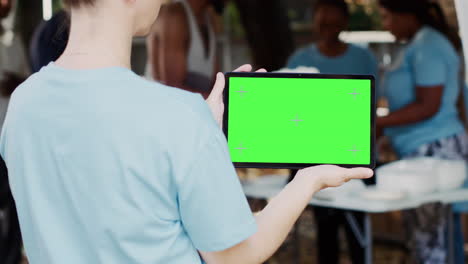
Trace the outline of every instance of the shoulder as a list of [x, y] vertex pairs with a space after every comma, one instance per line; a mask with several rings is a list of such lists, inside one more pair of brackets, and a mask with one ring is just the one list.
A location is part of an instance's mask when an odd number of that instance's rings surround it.
[[[105, 106], [111, 108], [116, 109], [124, 115], [126, 112], [131, 116], [145, 120], [151, 120], [156, 118], [163, 119], [169, 115], [174, 121], [185, 122], [195, 122], [202, 119], [213, 119], [209, 109], [201, 95], [185, 91], [181, 89], [171, 87], [152, 81], [147, 80], [129, 71], [114, 73], [118, 76], [109, 76], [108, 78], [94, 82], [96, 84], [86, 89], [93, 90], [96, 98], [100, 98]], [[51, 70], [46, 68], [34, 74], [16, 89], [11, 98], [13, 105], [37, 105], [37, 98], [41, 98], [46, 101], [50, 99], [47, 95], [56, 92], [58, 88], [54, 83], [57, 83], [57, 78], [62, 81], [63, 77], [56, 77]], [[79, 89], [75, 89], [78, 95], [84, 94]], [[84, 84], [78, 84], [80, 88]]]
[[44, 94], [43, 87], [43, 81], [42, 74], [38, 73], [35, 73], [18, 86], [16, 88], [11, 95], [9, 101], [9, 106], [8, 111], [9, 115], [15, 115], [26, 113], [32, 106], [37, 105], [41, 105], [45, 101], [40, 97]]
[[186, 26], [188, 22], [188, 18], [186, 13], [185, 8], [182, 3], [174, 3], [163, 6], [160, 12], [158, 19], [158, 21], [170, 22], [176, 24], [169, 24], [167, 25], [171, 27], [175, 26], [177, 27], [182, 25]]
[[138, 118], [137, 123], [152, 133], [148, 137], [154, 137], [157, 141], [171, 149], [171, 153], [179, 151], [185, 151], [192, 148], [197, 149], [199, 145], [203, 144], [212, 139], [212, 135], [219, 130], [219, 126], [216, 122], [208, 105], [201, 95], [161, 84], [144, 80], [140, 81], [139, 96], [134, 99], [138, 101], [138, 105], [131, 104], [128, 106], [135, 107], [131, 116]]
[[354, 67], [353, 71], [357, 73], [364, 74], [376, 74], [377, 72], [378, 63], [374, 55], [369, 49], [359, 46], [353, 44], [349, 44], [349, 50], [343, 58], [343, 63], [348, 64], [347, 68], [348, 67]]
[[307, 54], [313, 54], [317, 53], [317, 48], [316, 44], [311, 44], [309, 45], [308, 45], [298, 49], [294, 54], [293, 56], [303, 56]]
[[290, 57], [289, 59], [289, 63], [293, 63], [305, 58], [308, 57], [314, 56], [316, 53], [317, 49], [315, 44], [313, 44], [300, 48], [293, 53]]
[[190, 123], [203, 121], [204, 120], [210, 122], [215, 122], [207, 104], [201, 95], [183, 90], [178, 88], [168, 86], [152, 81], [147, 80], [138, 76], [138, 79], [136, 85], [139, 89], [136, 92], [139, 98], [137, 99], [155, 112], [159, 112], [163, 111], [169, 113], [175, 117], [173, 118], [179, 118]]
[[438, 56], [446, 58], [454, 57], [458, 56], [456, 51], [451, 42], [441, 33], [435, 29], [426, 26], [423, 30], [410, 45], [411, 45], [411, 53], [422, 56]]
[[42, 74], [39, 72], [33, 74], [17, 87], [14, 91], [11, 96], [11, 100], [12, 100], [16, 97], [18, 97], [22, 95], [30, 89], [32, 89], [38, 85], [39, 84], [40, 84], [42, 78], [41, 77]]
[[353, 44], [349, 44], [350, 54], [351, 52], [354, 56], [358, 56], [362, 58], [370, 59], [374, 59], [374, 56], [370, 50], [366, 48]]

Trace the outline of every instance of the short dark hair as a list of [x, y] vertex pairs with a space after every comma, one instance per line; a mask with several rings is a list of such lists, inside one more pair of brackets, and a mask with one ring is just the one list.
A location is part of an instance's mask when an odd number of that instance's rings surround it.
[[314, 6], [314, 10], [316, 11], [317, 10], [321, 7], [325, 6], [329, 6], [334, 7], [340, 10], [345, 17], [350, 17], [350, 11], [348, 5], [345, 1], [346, 0], [317, 0]]
[[65, 5], [69, 7], [79, 7], [85, 5], [92, 5], [94, 4], [96, 0], [63, 0]]

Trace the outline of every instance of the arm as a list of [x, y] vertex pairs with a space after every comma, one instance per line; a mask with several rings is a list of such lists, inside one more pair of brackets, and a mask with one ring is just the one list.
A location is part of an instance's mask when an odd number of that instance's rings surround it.
[[377, 126], [381, 128], [388, 127], [411, 124], [423, 121], [432, 117], [439, 111], [441, 104], [444, 86], [440, 85], [435, 86], [427, 87], [416, 87], [416, 101], [399, 110], [396, 111], [385, 117], [377, 118]]
[[182, 6], [178, 4], [171, 4], [164, 9], [159, 18], [157, 23], [158, 31], [160, 37], [156, 40], [154, 36], [153, 44], [151, 45], [155, 52], [152, 57], [152, 61], [153, 65], [158, 65], [158, 67], [154, 67], [153, 74], [163, 83], [169, 86], [181, 88], [190, 91], [195, 91], [192, 88], [185, 85], [187, 74], [188, 47], [190, 38], [190, 33], [187, 27], [187, 19]]
[[218, 252], [200, 252], [207, 264], [218, 264], [216, 263], [231, 264], [244, 263], [246, 264], [261, 263], [268, 259], [279, 247], [283, 242], [297, 220], [316, 192], [326, 187], [336, 187], [341, 185], [351, 179], [357, 179], [368, 178], [372, 176], [372, 171], [368, 169], [356, 168], [358, 169], [346, 169], [334, 166], [320, 166], [300, 170], [294, 180], [286, 186], [280, 194], [274, 198], [260, 214], [256, 216], [258, 231], [252, 236], [246, 240], [235, 246], [226, 250]]
[[[160, 73], [159, 68], [161, 64], [161, 59], [164, 59], [163, 55], [158, 56], [158, 50], [161, 44], [159, 41], [160, 36], [159, 36], [161, 28], [160, 23], [161, 25], [160, 19], [161, 15], [160, 15], [154, 25], [146, 39], [148, 62], [151, 66], [151, 71], [149, 73], [154, 80], [159, 79]], [[163, 13], [164, 5], [161, 9], [160, 14]]]
[[[200, 253], [204, 260], [209, 264], [226, 263], [243, 263], [247, 264], [254, 263], [261, 263], [272, 255], [278, 248], [284, 240], [302, 212], [316, 192], [326, 187], [336, 187], [341, 185], [351, 179], [360, 178], [368, 178], [372, 176], [373, 172], [368, 169], [346, 169], [333, 166], [320, 166], [304, 169], [299, 171], [295, 179], [284, 188], [282, 192], [269, 203], [261, 213], [257, 215], [255, 219], [258, 227], [258, 231], [247, 239], [240, 243], [232, 247], [222, 251], [211, 252], [201, 251]], [[207, 100], [209, 106], [216, 121], [221, 125], [224, 108], [222, 98], [225, 82], [224, 75], [219, 73], [212, 92]], [[234, 71], [247, 72], [252, 70], [251, 65], [243, 65]], [[262, 68], [259, 72], [266, 72]]]

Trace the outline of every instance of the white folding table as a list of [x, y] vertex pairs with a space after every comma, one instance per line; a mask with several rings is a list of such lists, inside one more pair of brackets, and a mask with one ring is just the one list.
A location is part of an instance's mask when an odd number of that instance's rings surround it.
[[[331, 199], [327, 200], [313, 199], [309, 205], [361, 212], [365, 214], [363, 230], [358, 225], [356, 220], [351, 213], [346, 213], [346, 218], [352, 228], [354, 234], [360, 243], [361, 247], [365, 249], [365, 263], [368, 264], [372, 263], [372, 231], [370, 218], [370, 214], [377, 213], [384, 213], [418, 208], [420, 206], [430, 203], [438, 202], [449, 205], [457, 202], [468, 201], [468, 189], [458, 189], [445, 192], [437, 192], [415, 196], [411, 196], [398, 200], [391, 201], [377, 200], [370, 200], [348, 193], [341, 195], [336, 195]], [[267, 200], [277, 195], [287, 183], [288, 176], [278, 175], [262, 176], [255, 180], [243, 182], [243, 188], [247, 197], [253, 199]], [[454, 250], [453, 239], [453, 219], [452, 211], [449, 209], [448, 222], [448, 263], [453, 264], [453, 254]]]

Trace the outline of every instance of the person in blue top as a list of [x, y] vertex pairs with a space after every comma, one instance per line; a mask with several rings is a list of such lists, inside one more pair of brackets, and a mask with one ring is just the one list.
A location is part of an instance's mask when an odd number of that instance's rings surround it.
[[[406, 41], [407, 45], [385, 75], [383, 85], [384, 94], [388, 101], [391, 114], [377, 119], [377, 127], [389, 137], [393, 147], [401, 158], [406, 158], [426, 156], [448, 159], [466, 160], [468, 155], [468, 139], [457, 108], [457, 102], [461, 97], [460, 73], [461, 61], [456, 49], [460, 44], [455, 34], [451, 32], [439, 5], [428, 0], [380, 0], [384, 27], [392, 33], [398, 41]], [[415, 210], [405, 211], [403, 215], [409, 230], [412, 252], [417, 263], [446, 263], [447, 255], [445, 238], [444, 233], [446, 222], [443, 205], [437, 204], [431, 204]]]
[[[222, 94], [224, 87], [224, 75], [219, 72], [213, 91], [205, 102], [200, 95], [145, 80], [130, 70], [132, 37], [146, 35], [155, 21], [163, 1], [153, 0], [64, 0], [71, 13], [71, 24], [69, 41], [62, 56], [32, 76], [13, 92], [0, 141], [0, 153], [8, 168], [10, 184], [17, 208], [27, 256], [31, 264], [71, 264], [96, 263], [131, 264], [154, 263], [186, 264], [215, 263], [262, 263], [278, 248], [315, 192], [323, 188], [338, 186], [351, 179], [372, 177], [372, 170], [362, 168], [346, 169], [335, 166], [322, 166], [304, 169], [298, 172], [297, 176], [264, 210], [254, 217], [250, 210], [230, 158], [226, 140], [220, 128], [223, 114]], [[251, 66], [245, 65], [238, 70], [250, 72]]]
[[340, 40], [339, 36], [341, 32], [347, 29], [350, 15], [349, 8], [344, 0], [318, 0], [314, 6], [314, 19], [313, 23], [314, 31], [317, 37], [317, 41], [310, 45], [295, 52], [289, 59], [287, 63], [287, 67], [293, 69], [302, 66], [317, 68], [321, 73], [330, 74], [369, 74], [376, 75], [378, 69], [376, 60], [370, 51], [355, 45], [346, 43]]
[[[339, 36], [341, 32], [347, 29], [350, 15], [349, 7], [344, 0], [318, 0], [314, 6], [314, 18], [313, 22], [314, 28], [317, 38], [316, 42], [294, 53], [287, 63], [287, 67], [293, 69], [302, 66], [317, 68], [321, 73], [332, 74], [364, 74], [376, 76], [378, 66], [374, 57], [370, 51], [352, 44], [347, 44], [340, 40]], [[335, 264], [339, 263], [340, 257], [340, 248], [339, 229], [342, 225], [345, 230], [351, 259], [353, 264], [361, 264], [365, 262], [365, 252], [356, 238], [353, 232], [352, 227], [346, 218], [346, 214], [353, 216], [361, 227], [364, 227], [364, 215], [361, 213], [329, 208], [314, 207], [314, 211], [317, 234], [318, 263], [329, 264]]]

